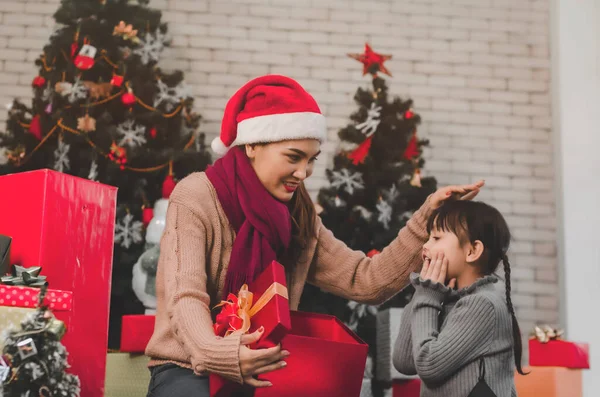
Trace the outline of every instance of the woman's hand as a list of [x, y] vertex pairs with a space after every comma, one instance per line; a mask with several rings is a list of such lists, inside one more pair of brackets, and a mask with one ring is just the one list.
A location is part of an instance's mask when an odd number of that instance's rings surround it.
[[[423, 265], [420, 275], [421, 280], [428, 280], [445, 285], [448, 266], [448, 261], [445, 257], [443, 253], [436, 253], [430, 260], [426, 260]], [[447, 287], [453, 290], [456, 284], [456, 279], [452, 278], [448, 283]]]
[[443, 203], [444, 201], [453, 199], [464, 200], [471, 200], [476, 196], [484, 185], [484, 181], [482, 180], [473, 184], [465, 185], [456, 185], [444, 187], [439, 189], [431, 195], [430, 200], [431, 206], [435, 209], [439, 208]]
[[256, 342], [261, 338], [264, 331], [262, 327], [251, 334], [242, 335], [241, 340], [241, 344], [239, 353], [240, 367], [244, 383], [256, 388], [273, 386], [270, 382], [257, 380], [254, 376], [259, 375], [283, 368], [286, 364], [282, 359], [289, 356], [289, 352], [285, 351], [281, 351], [280, 345], [271, 348], [250, 350], [247, 346]]

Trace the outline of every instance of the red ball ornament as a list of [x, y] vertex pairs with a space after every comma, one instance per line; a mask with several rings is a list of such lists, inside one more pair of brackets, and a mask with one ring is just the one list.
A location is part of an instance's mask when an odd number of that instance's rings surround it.
[[369, 251], [366, 255], [367, 257], [371, 258], [376, 255], [380, 253], [381, 252], [376, 249], [373, 249]]
[[147, 227], [153, 217], [153, 208], [144, 208], [142, 214], [142, 221], [144, 226]]
[[126, 106], [129, 107], [133, 106], [135, 104], [136, 100], [135, 96], [132, 91], [131, 88], [128, 92], [123, 94], [121, 98], [122, 103]]
[[162, 186], [162, 197], [166, 199], [168, 199], [170, 196], [176, 185], [176, 183], [172, 175], [169, 174], [165, 179]]
[[407, 110], [404, 115], [405, 120], [406, 119], [410, 119], [414, 117], [414, 113], [410, 110]]
[[42, 130], [40, 117], [39, 115], [35, 115], [32, 120], [29, 127], [29, 132], [35, 136], [38, 140], [42, 140]]
[[157, 130], [154, 126], [152, 129], [151, 127], [150, 134], [151, 138], [156, 138], [157, 134]]
[[39, 88], [43, 87], [46, 83], [46, 79], [42, 76], [37, 76], [33, 79], [32, 84], [32, 86], [38, 88]]

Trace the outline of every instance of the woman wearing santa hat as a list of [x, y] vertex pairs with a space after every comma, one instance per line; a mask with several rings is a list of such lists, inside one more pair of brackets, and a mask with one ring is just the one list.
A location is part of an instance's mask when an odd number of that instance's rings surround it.
[[255, 387], [269, 387], [269, 382], [257, 380], [255, 376], [285, 367], [285, 358], [294, 352], [281, 351], [280, 347], [252, 350], [246, 346], [260, 339], [263, 330], [244, 335], [215, 336], [211, 309], [231, 292], [237, 293], [242, 285], [252, 281], [273, 259], [281, 262], [286, 268], [290, 309], [297, 309], [304, 285], [308, 282], [337, 295], [360, 302], [379, 304], [390, 298], [406, 285], [410, 273], [419, 269], [422, 263], [421, 249], [427, 238], [426, 220], [431, 211], [447, 199], [455, 197], [470, 199], [477, 194], [483, 183], [445, 187], [432, 194], [387, 248], [372, 258], [349, 248], [323, 226], [303, 183], [311, 174], [326, 133], [325, 119], [316, 102], [296, 81], [284, 76], [270, 75], [254, 79], [238, 90], [226, 105], [220, 136], [212, 143], [213, 151], [225, 155], [204, 173], [193, 173], [178, 183], [170, 198], [156, 280], [157, 304], [155, 331], [146, 349], [152, 373], [148, 397], [209, 396], [207, 373], [216, 373], [227, 379]]

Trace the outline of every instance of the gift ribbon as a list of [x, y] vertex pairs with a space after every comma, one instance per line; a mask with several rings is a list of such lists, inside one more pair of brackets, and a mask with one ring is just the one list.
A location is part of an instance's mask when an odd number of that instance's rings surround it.
[[0, 283], [3, 284], [13, 286], [42, 287], [47, 285], [46, 276], [40, 276], [42, 268], [38, 266], [28, 268], [18, 265], [14, 265], [12, 269], [12, 275], [3, 277], [0, 278]]
[[535, 326], [534, 330], [530, 339], [535, 339], [542, 343], [547, 343], [552, 340], [557, 340], [561, 339], [562, 334], [563, 335], [564, 331], [559, 329], [555, 329], [547, 325], [542, 326]]
[[243, 334], [247, 333], [251, 325], [251, 318], [266, 306], [271, 299], [277, 295], [281, 296], [288, 300], [288, 290], [283, 284], [276, 282], [269, 286], [257, 301], [253, 305], [253, 293], [249, 291], [247, 284], [242, 285], [237, 297], [233, 294], [229, 294], [227, 301], [223, 301], [214, 307], [223, 307], [221, 314], [217, 316], [217, 322], [215, 325], [216, 334], [221, 334], [217, 330], [227, 326], [225, 336]]

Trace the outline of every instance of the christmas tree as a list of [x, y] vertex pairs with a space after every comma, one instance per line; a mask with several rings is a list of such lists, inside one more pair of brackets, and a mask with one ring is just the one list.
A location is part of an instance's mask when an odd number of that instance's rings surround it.
[[131, 286], [132, 267], [144, 250], [143, 228], [152, 217], [152, 206], [156, 200], [169, 195], [177, 180], [194, 171], [203, 171], [212, 159], [204, 143], [204, 135], [198, 132], [200, 116], [193, 112], [193, 97], [180, 71], [168, 73], [156, 66], [167, 42], [167, 25], [161, 22], [161, 12], [147, 7], [148, 0], [63, 0], [54, 17], [58, 25], [36, 62], [40, 74], [33, 79], [34, 98], [29, 106], [15, 100], [10, 110], [6, 134], [0, 137], [0, 174], [48, 168], [119, 187], [116, 223], [109, 346], [115, 348], [119, 346], [120, 319], [123, 314], [143, 312], [143, 308], [133, 293]]
[[[369, 256], [375, 255], [392, 241], [411, 216], [436, 189], [436, 182], [434, 178], [420, 176], [420, 170], [424, 165], [422, 147], [428, 145], [428, 141], [417, 138], [417, 127], [422, 119], [413, 109], [413, 100], [403, 100], [397, 97], [389, 100], [387, 82], [377, 74], [381, 72], [390, 75], [384, 64], [391, 56], [374, 53], [367, 43], [364, 54], [348, 54], [364, 64], [363, 75], [370, 74], [372, 78], [372, 87], [368, 89], [359, 88], [353, 98], [360, 108], [350, 116], [351, 123], [338, 132], [342, 147], [333, 160], [333, 168], [326, 171], [330, 184], [319, 191], [317, 208], [324, 225], [351, 248], [365, 252]], [[369, 346], [369, 361], [367, 368], [376, 371], [375, 359], [376, 349], [376, 315], [378, 308], [346, 300], [324, 292], [313, 286], [307, 285], [303, 294], [300, 309], [334, 315], [349, 325]], [[384, 304], [388, 306], [404, 306], [410, 296], [410, 288]], [[381, 395], [381, 391], [374, 387], [375, 395]]]
[[64, 371], [68, 369], [67, 358], [67, 351], [60, 341], [66, 331], [65, 324], [54, 317], [43, 304], [47, 286], [43, 286], [39, 298], [39, 308], [24, 319], [19, 330], [11, 330], [4, 339], [4, 347], [0, 355], [0, 397], [45, 396], [49, 397], [53, 396], [76, 397], [80, 395], [80, 383], [78, 377]]

